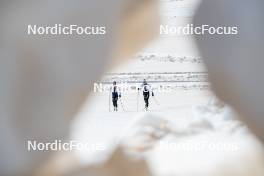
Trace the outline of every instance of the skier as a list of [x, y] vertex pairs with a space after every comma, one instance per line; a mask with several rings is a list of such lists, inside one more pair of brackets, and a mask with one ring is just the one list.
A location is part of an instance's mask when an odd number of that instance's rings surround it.
[[118, 111], [118, 103], [117, 102], [120, 97], [121, 99], [121, 94], [118, 90], [118, 86], [115, 84], [117, 84], [115, 80], [113, 83], [113, 86], [111, 87], [112, 95], [112, 100], [114, 108], [114, 111]]
[[154, 95], [154, 94], [151, 87], [147, 82], [146, 79], [144, 79], [142, 84], [138, 90], [142, 89], [144, 101], [145, 103], [145, 108], [146, 112], [148, 109], [149, 103], [150, 91], [153, 97]]

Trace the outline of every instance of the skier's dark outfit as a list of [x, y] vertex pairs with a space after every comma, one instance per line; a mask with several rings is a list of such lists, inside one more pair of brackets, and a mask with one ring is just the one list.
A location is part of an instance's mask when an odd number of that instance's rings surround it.
[[[117, 109], [118, 105], [117, 103], [118, 99], [118, 93], [114, 91], [112, 93], [112, 100], [114, 108]], [[114, 89], [115, 89], [115, 88], [114, 87]]]
[[141, 87], [142, 87], [143, 91], [143, 96], [145, 104], [145, 109], [148, 110], [149, 104], [150, 90], [152, 94], [152, 96], [154, 96], [154, 92], [153, 94], [151, 87], [146, 81], [145, 79], [144, 81]]
[[143, 90], [143, 95], [145, 103], [145, 108], [148, 108], [149, 104], [149, 91], [145, 92]]
[[121, 94], [119, 94], [117, 89], [118, 89], [116, 85], [116, 82], [113, 83], [112, 92], [112, 100], [114, 108], [114, 111], [117, 111], [118, 109], [118, 103], [117, 102], [119, 97], [121, 97]]

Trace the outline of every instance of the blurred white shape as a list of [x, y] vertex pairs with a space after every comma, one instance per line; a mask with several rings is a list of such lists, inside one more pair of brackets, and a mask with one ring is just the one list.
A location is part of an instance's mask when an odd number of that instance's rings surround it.
[[233, 26], [238, 27], [238, 35], [204, 35], [196, 36], [197, 40], [198, 46], [205, 61], [208, 70], [211, 83], [216, 94], [224, 101], [231, 105], [240, 113], [242, 118], [258, 137], [264, 141], [264, 120], [263, 118], [264, 110], [263, 106], [264, 102], [264, 93], [263, 95], [264, 86], [263, 67], [264, 63], [263, 56], [264, 52], [263, 48], [264, 44], [264, 38], [263, 29], [264, 25], [263, 21], [264, 15], [262, 8], [264, 4], [263, 0], [254, 0], [250, 1], [246, 0], [220, 0], [204, 0], [198, 9], [194, 21], [195, 25], [199, 26], [204, 24], [212, 26]]

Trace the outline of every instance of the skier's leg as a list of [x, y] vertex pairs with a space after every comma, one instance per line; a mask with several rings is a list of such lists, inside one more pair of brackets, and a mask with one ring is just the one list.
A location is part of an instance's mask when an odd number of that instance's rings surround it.
[[147, 107], [147, 93], [145, 92], [143, 92], [143, 96], [145, 104], [145, 110]]
[[116, 107], [116, 111], [118, 111], [118, 106], [117, 99], [115, 103]]
[[148, 110], [148, 105], [149, 105], [148, 101], [148, 97], [144, 97], [145, 105], [145, 109]]
[[117, 111], [118, 110], [117, 107], [118, 107], [117, 100], [115, 100], [115, 110]]
[[146, 110], [148, 110], [149, 102], [149, 97], [146, 97]]
[[112, 102], [114, 109], [115, 112], [114, 100], [112, 98]]

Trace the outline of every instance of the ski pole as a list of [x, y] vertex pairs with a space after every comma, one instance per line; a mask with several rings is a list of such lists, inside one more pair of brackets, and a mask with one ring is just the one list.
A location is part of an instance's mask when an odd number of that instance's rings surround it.
[[109, 91], [109, 96], [108, 107], [109, 113], [110, 111], [110, 100], [111, 88]]
[[138, 88], [137, 97], [137, 111], [138, 113], [139, 100], [139, 90]]
[[160, 104], [155, 97], [156, 96], [152, 96], [152, 97], [157, 105], [161, 105]]
[[120, 100], [120, 103], [123, 110], [123, 111], [127, 112], [126, 111], [123, 104], [121, 97], [119, 100]]

